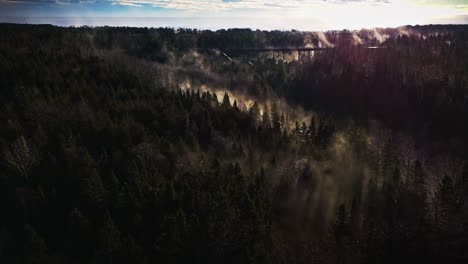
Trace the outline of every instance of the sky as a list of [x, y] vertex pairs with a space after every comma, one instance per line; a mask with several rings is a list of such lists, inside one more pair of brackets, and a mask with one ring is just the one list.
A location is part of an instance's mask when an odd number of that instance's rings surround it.
[[179, 27], [209, 29], [232, 28], [274, 29], [287, 30], [291, 29], [308, 30], [356, 29], [378, 27], [394, 27], [406, 25], [439, 24], [468, 24], [468, 0], [303, 0], [121, 0], [0, 0], [0, 22], [28, 23], [41, 24], [53, 24], [63, 26], [79, 26], [83, 25], [96, 26], [108, 25], [113, 26]]

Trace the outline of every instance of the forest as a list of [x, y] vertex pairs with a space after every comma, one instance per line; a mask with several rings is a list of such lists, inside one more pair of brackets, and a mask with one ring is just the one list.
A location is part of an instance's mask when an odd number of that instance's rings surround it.
[[[0, 218], [0, 263], [424, 263], [468, 263], [468, 55], [468, 26], [444, 25], [412, 26], [366, 30], [315, 32], [236, 29], [214, 31], [189, 29], [110, 27], [60, 27], [45, 25], [0, 24], [0, 202], [4, 212]], [[304, 48], [325, 48], [319, 51], [294, 51]], [[254, 54], [244, 54], [243, 50], [260, 49]], [[280, 54], [274, 49], [291, 49]]]

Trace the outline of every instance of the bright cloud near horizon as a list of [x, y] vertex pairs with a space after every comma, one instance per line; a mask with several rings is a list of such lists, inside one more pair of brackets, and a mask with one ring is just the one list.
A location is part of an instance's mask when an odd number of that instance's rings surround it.
[[429, 24], [468, 24], [468, 0], [325, 0], [186, 0], [0, 0], [0, 22], [44, 23], [69, 26], [89, 25], [93, 26], [102, 25], [157, 26], [183, 27], [216, 29], [221, 28], [246, 27], [265, 29], [297, 29], [302, 30], [325, 29], [354, 29], [378, 27], [395, 27], [404, 25]]

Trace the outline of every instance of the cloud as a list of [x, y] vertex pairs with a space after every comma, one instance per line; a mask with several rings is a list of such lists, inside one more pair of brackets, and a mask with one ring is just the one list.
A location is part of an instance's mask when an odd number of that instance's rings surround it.
[[24, 3], [36, 5], [45, 4], [89, 4], [95, 3], [99, 0], [0, 0], [0, 4], [26, 4]]
[[280, 0], [214, 0], [138, 0], [109, 0], [114, 4], [136, 6], [144, 6], [148, 5], [163, 8], [183, 10], [222, 10], [245, 9], [296, 9], [307, 8], [321, 4], [336, 4], [359, 3], [369, 3], [376, 4], [389, 3], [391, 0], [286, 0], [288, 1]]
[[[217, 28], [221, 27], [245, 27], [267, 29], [296, 29], [307, 30], [320, 28], [335, 29], [356, 29], [372, 27], [393, 27], [405, 25], [425, 24], [437, 21], [445, 23], [457, 23], [465, 21], [463, 16], [468, 15], [468, 7], [465, 7], [465, 0], [326, 0], [0, 0], [0, 17], [48, 17], [52, 16], [87, 17], [127, 17], [135, 19], [137, 17], [149, 17], [174, 18], [166, 23], [173, 27]], [[181, 18], [199, 18], [189, 22], [181, 20]], [[199, 20], [203, 18], [212, 18], [214, 21]], [[153, 22], [159, 27], [162, 23]], [[146, 25], [151, 22], [147, 21], [141, 25]], [[131, 25], [136, 23], [127, 20]], [[111, 22], [100, 22], [105, 24]]]

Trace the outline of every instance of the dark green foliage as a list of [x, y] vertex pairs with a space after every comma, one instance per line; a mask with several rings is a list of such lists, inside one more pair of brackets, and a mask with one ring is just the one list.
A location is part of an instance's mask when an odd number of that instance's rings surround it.
[[[129, 263], [135, 260], [152, 262], [213, 262], [250, 263], [267, 262], [271, 260], [269, 191], [257, 165], [244, 169], [231, 159], [244, 160], [244, 146], [259, 152], [261, 136], [257, 134], [258, 111], [252, 116], [240, 111], [236, 103], [233, 107], [226, 92], [221, 105], [210, 92], [173, 92], [163, 89], [156, 89], [139, 80], [135, 73], [113, 65], [93, 54], [81, 50], [93, 44], [82, 38], [80, 30], [71, 29], [64, 35], [53, 33], [46, 39], [40, 34], [22, 35], [0, 43], [3, 70], [6, 78], [2, 78], [2, 113], [8, 113], [1, 125], [1, 146], [5, 158], [1, 164], [7, 186], [5, 197], [14, 202], [8, 206], [21, 213], [8, 215], [7, 222], [8, 263], [24, 255], [26, 263], [48, 263], [50, 259], [73, 263]], [[169, 38], [155, 34], [148, 40], [137, 40], [127, 43], [131, 55], [142, 56], [162, 47], [158, 41]], [[105, 34], [113, 34], [110, 30], [97, 35], [98, 46], [112, 47], [114, 39]], [[16, 44], [24, 42], [23, 38], [36, 43], [38, 47], [24, 45], [24, 52], [14, 56], [11, 52]], [[22, 229], [14, 226], [24, 224], [24, 239], [18, 237]], [[272, 134], [270, 125], [263, 133]], [[3, 26], [2, 30], [7, 31], [10, 26]], [[213, 157], [224, 157], [217, 162]], [[226, 148], [234, 143], [236, 148]], [[68, 43], [68, 38], [76, 40]]]
[[[395, 263], [402, 260], [435, 261], [466, 259], [462, 253], [444, 250], [443, 241], [452, 241], [456, 248], [466, 242], [463, 226], [468, 186], [468, 165], [459, 171], [446, 169], [435, 187], [428, 189], [433, 176], [425, 159], [409, 158], [404, 170], [399, 142], [390, 136], [379, 141], [364, 132], [369, 118], [376, 118], [398, 129], [415, 128], [400, 120], [435, 120], [416, 135], [427, 133], [437, 139], [446, 132], [444, 117], [450, 116], [449, 127], [459, 136], [465, 131], [466, 107], [463, 86], [466, 52], [443, 48], [444, 35], [426, 41], [397, 37], [384, 45], [409, 46], [407, 51], [391, 50], [388, 55], [360, 50], [345, 43], [351, 38], [350, 32], [344, 32], [335, 53], [317, 57], [313, 62], [305, 64], [259, 60], [253, 67], [232, 63], [206, 63], [213, 72], [207, 73], [171, 64], [196, 50], [210, 54], [209, 48], [236, 48], [304, 45], [305, 32], [254, 31], [238, 29], [213, 31], [132, 28], [59, 28], [47, 26], [0, 25], [1, 36], [9, 36], [0, 41], [0, 144], [2, 156], [0, 164], [0, 199], [6, 212], [0, 223], [0, 263], [234, 263]], [[454, 72], [454, 80], [443, 70], [442, 84], [397, 70], [395, 58], [404, 59], [414, 72], [422, 67], [416, 57], [429, 65], [438, 65], [439, 54], [450, 57], [444, 65]], [[180, 90], [183, 79], [231, 88], [219, 101], [215, 93], [201, 89]], [[297, 121], [281, 106], [279, 98], [290, 104], [319, 111]], [[258, 101], [246, 110], [236, 96], [237, 88]], [[360, 54], [373, 63], [372, 70], [362, 68], [356, 54]], [[431, 52], [418, 46], [429, 47], [439, 42]], [[450, 80], [450, 89], [438, 89]], [[456, 37], [462, 40], [466, 37], [460, 31]], [[356, 119], [343, 121], [348, 114]], [[414, 118], [427, 112], [429, 117]], [[339, 37], [328, 32], [330, 39]], [[449, 63], [455, 59], [458, 68]]]
[[34, 229], [33, 227], [28, 224], [24, 224], [24, 247], [23, 251], [24, 263], [33, 264], [48, 263], [48, 259], [46, 242], [43, 239]]

